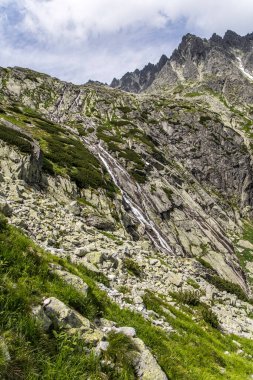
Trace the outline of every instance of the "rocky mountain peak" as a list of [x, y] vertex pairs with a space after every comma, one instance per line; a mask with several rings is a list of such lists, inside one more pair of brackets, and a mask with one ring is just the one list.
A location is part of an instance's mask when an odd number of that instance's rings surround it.
[[229, 30], [224, 34], [223, 41], [225, 46], [230, 48], [234, 48], [242, 50], [247, 51], [251, 48], [253, 40], [253, 34], [249, 34], [245, 36], [241, 36], [236, 33], [236, 32]]
[[[242, 36], [233, 31], [229, 30], [222, 37], [215, 33], [211, 37], [210, 39], [202, 38], [190, 33], [183, 36], [178, 48], [175, 49], [169, 59], [164, 54], [156, 65], [150, 63], [141, 70], [138, 69], [133, 72], [125, 74], [121, 79], [114, 79], [110, 86], [114, 88], [119, 88], [125, 91], [137, 93], [144, 91], [152, 91], [165, 86], [171, 88], [180, 82], [189, 80], [200, 81], [205, 81], [212, 73], [216, 75], [219, 71], [219, 76], [224, 78], [227, 74], [232, 72], [237, 76], [250, 78], [247, 74], [247, 72], [251, 73], [253, 65], [252, 49], [253, 45], [253, 33]], [[239, 66], [238, 55], [242, 61], [244, 66]], [[212, 88], [220, 87], [221, 83], [217, 84], [212, 84]], [[235, 72], [235, 67], [237, 67], [237, 75]]]
[[179, 63], [184, 63], [182, 62], [187, 59], [196, 60], [198, 63], [201, 59], [205, 59], [208, 46], [207, 41], [202, 39], [201, 38], [194, 35], [188, 33], [188, 34], [183, 37], [181, 43], [180, 43], [178, 48], [172, 53], [171, 60], [175, 60]]
[[148, 86], [149, 87], [154, 80], [157, 74], [163, 67], [167, 63], [168, 59], [167, 55], [162, 55], [158, 63], [156, 64], [149, 63], [141, 70], [137, 69], [133, 72], [128, 72], [120, 79], [114, 78], [110, 86], [114, 88], [119, 88], [125, 91], [130, 92], [138, 93], [145, 90]]

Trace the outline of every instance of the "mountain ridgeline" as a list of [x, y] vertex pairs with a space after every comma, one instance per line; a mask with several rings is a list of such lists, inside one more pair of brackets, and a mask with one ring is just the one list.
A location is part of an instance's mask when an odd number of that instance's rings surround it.
[[[143, 70], [135, 70], [135, 72], [126, 74], [119, 80], [114, 79], [110, 85], [114, 88], [119, 88], [127, 92], [139, 93], [143, 91], [162, 90], [178, 84], [193, 81], [195, 86], [200, 87], [206, 84], [209, 89], [220, 93], [224, 92], [231, 101], [237, 90], [237, 95], [242, 97], [249, 96], [248, 101], [252, 101], [252, 86], [248, 87], [249, 94], [243, 94], [240, 88], [240, 81], [243, 81], [243, 75], [252, 80], [253, 66], [253, 33], [247, 35], [242, 37], [231, 31], [227, 31], [223, 38], [215, 34], [208, 40], [189, 34], [185, 35], [178, 47], [174, 51], [169, 59], [163, 55], [157, 65], [148, 64]], [[238, 70], [242, 75], [238, 77]], [[236, 79], [239, 83], [234, 83]], [[233, 92], [230, 91], [233, 87]]]
[[253, 342], [253, 33], [242, 37], [229, 30], [223, 37], [214, 34], [208, 41], [187, 33], [169, 59], [164, 55], [156, 65], [152, 64], [113, 80], [111, 86], [91, 81], [83, 85], [74, 85], [31, 70], [18, 67], [0, 69], [0, 305], [0, 373], [3, 379], [56, 379], [147, 380], [250, 379], [253, 374], [252, 354]]

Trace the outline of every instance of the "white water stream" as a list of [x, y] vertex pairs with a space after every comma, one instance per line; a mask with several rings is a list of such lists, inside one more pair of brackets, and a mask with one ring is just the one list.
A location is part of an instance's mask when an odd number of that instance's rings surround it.
[[[100, 143], [98, 145], [91, 147], [91, 143], [83, 137], [83, 140], [92, 150], [94, 154], [96, 154], [107, 170], [111, 177], [114, 183], [120, 190], [122, 194], [122, 198], [131, 210], [133, 214], [140, 223], [145, 226], [145, 230], [150, 239], [157, 248], [162, 251], [168, 253], [173, 253], [169, 245], [159, 230], [159, 229], [152, 220], [150, 220], [142, 206], [145, 198], [139, 185], [134, 183], [131, 177], [125, 169], [102, 147]], [[137, 201], [140, 201], [138, 205], [133, 201], [132, 196], [134, 196]], [[124, 190], [122, 187], [121, 181], [122, 183], [121, 177], [124, 181]]]

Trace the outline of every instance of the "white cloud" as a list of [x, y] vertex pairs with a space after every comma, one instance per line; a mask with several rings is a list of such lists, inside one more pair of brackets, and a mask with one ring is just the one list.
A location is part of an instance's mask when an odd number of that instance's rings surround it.
[[204, 33], [210, 33], [214, 31], [222, 32], [227, 28], [233, 28], [243, 33], [248, 31], [252, 28], [253, 6], [252, 0], [222, 0], [132, 0], [124, 2], [116, 0], [16, 0], [17, 4], [22, 5], [26, 12], [25, 25], [30, 31], [44, 33], [52, 37], [59, 38], [60, 36], [82, 38], [89, 36], [90, 34], [114, 32], [135, 25], [147, 25], [151, 27], [164, 27], [168, 20], [174, 22], [181, 18], [185, 18], [188, 26], [195, 29], [199, 29]]
[[208, 37], [214, 32], [222, 34], [229, 28], [241, 34], [252, 32], [253, 4], [252, 0], [186, 0], [129, 0], [125, 2], [118, 0], [0, 0], [0, 66], [15, 65], [30, 67], [69, 80], [81, 83], [90, 78], [109, 82], [113, 76], [119, 76], [137, 67], [141, 67], [149, 61], [157, 61], [162, 53], [170, 53], [185, 32], [189, 32]]

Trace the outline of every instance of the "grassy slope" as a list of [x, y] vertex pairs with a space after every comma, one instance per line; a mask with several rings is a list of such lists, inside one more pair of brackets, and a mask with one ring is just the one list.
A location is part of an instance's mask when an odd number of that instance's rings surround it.
[[[99, 162], [79, 140], [69, 135], [62, 127], [43, 118], [38, 114], [26, 109], [21, 108], [0, 109], [0, 117], [14, 124], [28, 132], [39, 142], [43, 155], [43, 169], [51, 174], [67, 175], [76, 183], [79, 188], [86, 188], [90, 187], [95, 189], [102, 188], [106, 190], [108, 195], [112, 195], [116, 190], [110, 178], [106, 176]], [[31, 153], [31, 146], [27, 140], [27, 136], [21, 135], [23, 134], [6, 127], [0, 122], [0, 139], [10, 144], [18, 147], [22, 152]]]
[[[177, 332], [168, 335], [160, 329], [153, 326], [139, 315], [127, 310], [122, 310], [107, 297], [96, 285], [96, 280], [104, 282], [103, 276], [94, 275], [81, 266], [75, 266], [70, 263], [51, 256], [42, 251], [16, 229], [8, 226], [2, 220], [0, 236], [0, 252], [1, 256], [0, 267], [0, 323], [1, 335], [4, 336], [9, 348], [11, 359], [10, 363], [4, 363], [3, 354], [0, 360], [0, 371], [5, 379], [85, 379], [89, 376], [93, 379], [101, 379], [101, 371], [108, 374], [110, 379], [133, 379], [133, 372], [127, 360], [126, 352], [129, 348], [129, 342], [121, 342], [122, 355], [117, 355], [112, 345], [110, 353], [113, 359], [120, 363], [121, 371], [115, 372], [108, 368], [101, 368], [101, 361], [91, 355], [85, 355], [79, 348], [82, 344], [76, 340], [68, 337], [62, 332], [44, 333], [41, 328], [30, 315], [31, 306], [40, 302], [43, 296], [55, 296], [87, 317], [92, 320], [97, 315], [102, 315], [106, 318], [116, 321], [120, 325], [129, 325], [135, 327], [138, 335], [147, 344], [170, 379], [248, 379], [253, 372], [253, 363], [248, 359], [236, 354], [238, 348], [232, 341], [233, 337], [225, 336], [202, 321], [198, 324], [192, 321], [191, 316], [177, 310], [168, 305], [163, 304], [177, 316], [173, 318], [161, 309], [161, 301], [151, 295], [147, 296], [145, 301], [148, 307], [153, 309], [164, 315]], [[64, 285], [60, 279], [49, 273], [48, 263], [53, 261], [59, 262], [72, 272], [79, 275], [87, 282], [91, 290], [86, 299], [70, 286]], [[236, 337], [237, 341], [241, 343], [245, 353], [252, 354], [253, 342]], [[227, 369], [224, 375], [220, 374], [220, 367]], [[111, 338], [113, 346], [116, 339]], [[224, 352], [229, 351], [229, 356]]]

